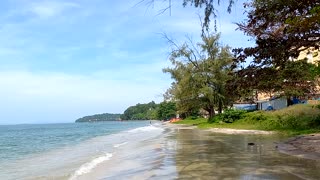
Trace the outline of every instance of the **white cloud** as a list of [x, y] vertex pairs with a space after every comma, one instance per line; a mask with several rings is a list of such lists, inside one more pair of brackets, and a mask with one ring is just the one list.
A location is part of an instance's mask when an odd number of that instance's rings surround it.
[[49, 1], [42, 1], [44, 2], [32, 3], [29, 10], [36, 15], [41, 18], [48, 18], [53, 17], [59, 15], [64, 11], [68, 9], [73, 8], [79, 7], [79, 5], [75, 3], [67, 2]]

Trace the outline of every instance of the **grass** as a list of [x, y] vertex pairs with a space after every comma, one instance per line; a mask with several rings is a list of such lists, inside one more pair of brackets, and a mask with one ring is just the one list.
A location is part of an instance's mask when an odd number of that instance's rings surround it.
[[295, 105], [280, 110], [272, 111], [260, 111], [250, 112], [246, 113], [238, 119], [233, 119], [231, 124], [225, 122], [230, 122], [230, 118], [224, 122], [221, 116], [215, 119], [213, 123], [209, 123], [207, 119], [203, 118], [195, 119], [187, 119], [177, 122], [177, 124], [184, 124], [195, 125], [201, 128], [223, 128], [242, 129], [274, 131], [290, 135], [306, 134], [320, 132], [320, 109], [316, 107], [309, 105]]
[[199, 118], [195, 119], [191, 118], [187, 118], [181, 121], [176, 122], [173, 124], [181, 124], [190, 125], [194, 125], [198, 126], [202, 124], [208, 124], [207, 121], [207, 119], [205, 118]]

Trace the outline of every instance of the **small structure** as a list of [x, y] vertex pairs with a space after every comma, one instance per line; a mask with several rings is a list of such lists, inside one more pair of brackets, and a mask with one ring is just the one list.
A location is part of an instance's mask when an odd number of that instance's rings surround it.
[[276, 99], [261, 101], [257, 101], [257, 109], [260, 110], [266, 110], [270, 109], [270, 105], [274, 111], [275, 110], [276, 110], [284, 108], [288, 106], [288, 103], [286, 98], [280, 98]]
[[243, 110], [252, 111], [257, 110], [257, 104], [233, 104], [233, 107], [236, 109]]

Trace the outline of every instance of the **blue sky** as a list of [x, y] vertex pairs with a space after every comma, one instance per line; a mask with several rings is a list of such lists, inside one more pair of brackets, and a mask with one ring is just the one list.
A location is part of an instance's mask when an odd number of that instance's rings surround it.
[[[161, 102], [163, 93], [170, 86], [171, 80], [169, 74], [162, 74], [162, 68], [169, 66], [168, 55], [170, 51], [170, 46], [160, 33], [165, 33], [179, 44], [184, 41], [186, 35], [192, 37], [195, 41], [199, 40], [200, 26], [198, 14], [202, 15], [202, 11], [191, 7], [183, 8], [182, 1], [175, 1], [172, 5], [172, 12], [170, 16], [168, 11], [158, 16], [160, 10], [167, 6], [168, 2], [156, 1], [153, 7], [144, 3], [136, 4], [141, 0], [122, 0], [116, 1], [94, 0], [2, 0], [0, 8], [0, 119], [0, 124], [73, 122], [77, 118], [87, 115], [107, 112], [112, 113], [122, 113], [128, 106], [152, 101]], [[221, 43], [235, 47], [249, 46], [253, 43], [241, 32], [235, 30], [237, 26], [232, 23], [240, 21], [244, 18], [242, 4], [238, 1], [234, 7], [231, 15], [226, 14], [224, 10], [219, 10], [218, 31], [222, 32]]]

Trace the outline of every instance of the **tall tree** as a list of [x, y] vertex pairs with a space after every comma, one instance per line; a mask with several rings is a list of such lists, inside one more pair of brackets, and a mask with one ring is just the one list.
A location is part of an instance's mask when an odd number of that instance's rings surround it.
[[273, 65], [280, 68], [288, 61], [293, 58], [297, 58], [300, 52], [306, 50], [311, 47], [318, 49], [320, 45], [319, 43], [320, 39], [320, 0], [302, 0], [298, 1], [294, 0], [254, 0], [250, 3], [245, 3], [244, 6], [250, 9], [247, 16], [249, 18], [244, 22], [238, 24], [240, 30], [256, 39], [256, 46], [254, 47], [246, 48], [239, 51], [239, 60], [242, 61], [249, 56], [255, 57], [253, 63], [260, 66], [269, 65]]
[[319, 74], [319, 67], [316, 65], [308, 63], [304, 59], [299, 61], [288, 61], [281, 69], [274, 66], [262, 67], [256, 67], [252, 66], [236, 71], [232, 80], [228, 82], [228, 86], [229, 92], [233, 93], [233, 95], [238, 97], [238, 98], [248, 102], [254, 102], [256, 93], [263, 93], [271, 95], [274, 95], [275, 93], [279, 93], [288, 97], [293, 96], [300, 96], [306, 94], [311, 94], [315, 93], [315, 86], [317, 82], [316, 80]]
[[223, 107], [227, 105], [229, 99], [228, 94], [226, 91], [226, 83], [229, 79], [230, 67], [233, 58], [230, 52], [230, 47], [220, 47], [218, 42], [219, 38], [219, 35], [209, 34], [202, 36], [202, 42], [195, 45], [190, 40], [190, 44], [186, 43], [181, 46], [174, 44], [175, 48], [171, 53], [170, 59], [174, 67], [164, 69], [164, 72], [170, 73], [172, 77], [175, 81], [170, 90], [174, 99], [177, 103], [178, 111], [186, 113], [201, 108], [208, 111], [210, 117], [214, 116], [216, 109], [220, 114], [223, 108]]
[[246, 21], [238, 24], [240, 30], [254, 38], [256, 43], [255, 47], [244, 48], [233, 50], [237, 55], [237, 60], [234, 67], [236, 67], [236, 63], [248, 61], [248, 57], [252, 57], [253, 60], [248, 67], [243, 68], [237, 72], [236, 76], [240, 83], [234, 85], [249, 89], [258, 89], [261, 91], [280, 91], [287, 95], [302, 95], [305, 93], [311, 93], [315, 86], [314, 82], [316, 75], [311, 71], [317, 67], [306, 63], [307, 62], [293, 62], [299, 55], [301, 51], [308, 51], [309, 48], [319, 49], [320, 41], [320, 0], [303, 0], [299, 1], [293, 0], [252, 0], [252, 2], [244, 4], [245, 8], [249, 9]]

